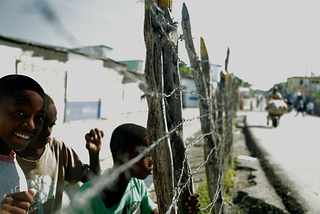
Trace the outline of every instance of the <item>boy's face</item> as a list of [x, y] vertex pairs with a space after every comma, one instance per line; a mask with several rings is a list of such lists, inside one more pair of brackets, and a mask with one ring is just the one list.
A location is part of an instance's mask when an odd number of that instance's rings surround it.
[[5, 97], [0, 103], [0, 153], [2, 154], [9, 155], [12, 150], [20, 151], [24, 149], [40, 132], [42, 128], [43, 122], [45, 115], [45, 107], [43, 98], [36, 92], [30, 90], [26, 90], [23, 94], [12, 97]]
[[[148, 175], [152, 174], [153, 166], [153, 164], [151, 156], [149, 152], [148, 152], [146, 156], [140, 159], [130, 170], [132, 177], [133, 177], [144, 180]], [[148, 147], [147, 138], [148, 137], [144, 137], [141, 144], [136, 147], [137, 149], [134, 151], [130, 152], [129, 157], [130, 160], [140, 154], [140, 152], [136, 150], [138, 150], [142, 151]]]
[[42, 131], [40, 133], [29, 145], [37, 149], [41, 149], [44, 148], [47, 143], [49, 143], [51, 134], [54, 126], [57, 119], [57, 111], [55, 105], [53, 105], [46, 108], [46, 116], [44, 120]]

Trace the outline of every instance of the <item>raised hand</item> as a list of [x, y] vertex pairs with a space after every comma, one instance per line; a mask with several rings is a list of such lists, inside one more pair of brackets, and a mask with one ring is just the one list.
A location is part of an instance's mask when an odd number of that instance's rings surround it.
[[87, 150], [88, 148], [89, 153], [98, 153], [101, 149], [101, 143], [102, 139], [104, 136], [104, 132], [96, 128], [95, 129], [91, 129], [90, 132], [85, 135], [86, 145]]

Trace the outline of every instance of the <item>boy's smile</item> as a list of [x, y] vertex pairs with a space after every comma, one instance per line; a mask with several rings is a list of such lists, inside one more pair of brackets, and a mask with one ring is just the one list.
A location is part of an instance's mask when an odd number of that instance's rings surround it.
[[32, 139], [37, 136], [40, 132], [42, 128], [43, 122], [45, 115], [45, 107], [43, 98], [35, 91], [28, 90], [14, 97], [4, 97], [0, 104], [0, 145], [3, 149], [2, 152], [9, 155], [12, 150], [20, 151], [24, 149]]

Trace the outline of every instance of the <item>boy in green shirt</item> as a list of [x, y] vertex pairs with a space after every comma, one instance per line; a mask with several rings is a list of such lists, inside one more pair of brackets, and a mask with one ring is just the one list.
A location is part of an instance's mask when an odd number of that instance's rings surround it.
[[[76, 213], [112, 214], [121, 213], [130, 214], [128, 213], [154, 214], [158, 214], [157, 205], [148, 197], [147, 188], [142, 180], [152, 173], [153, 167], [152, 159], [149, 152], [145, 157], [142, 158], [127, 170], [119, 174], [112, 185], [104, 188], [89, 201], [87, 207]], [[114, 162], [114, 167], [110, 170], [117, 171], [121, 165], [125, 164], [139, 155], [141, 151], [148, 147], [147, 137], [147, 133], [144, 127], [134, 124], [124, 124], [117, 127], [113, 132], [111, 137], [110, 146]], [[200, 211], [200, 204], [198, 198], [199, 194], [195, 193], [189, 197], [187, 204], [191, 214], [192, 213]], [[100, 176], [85, 184], [77, 190], [82, 192], [94, 185], [102, 177]]]

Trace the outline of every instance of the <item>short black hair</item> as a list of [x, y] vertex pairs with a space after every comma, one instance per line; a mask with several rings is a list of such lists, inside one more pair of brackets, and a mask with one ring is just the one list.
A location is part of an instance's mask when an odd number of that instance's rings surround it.
[[142, 126], [130, 123], [126, 123], [119, 126], [113, 131], [110, 142], [110, 148], [114, 161], [116, 157], [118, 152], [122, 150], [129, 151], [133, 151], [136, 147], [137, 145], [141, 144], [142, 139], [147, 135], [147, 131], [146, 128], [142, 127]]
[[43, 99], [45, 104], [46, 101], [44, 89], [40, 86], [40, 84], [30, 77], [18, 74], [10, 74], [12, 75], [7, 75], [1, 78], [0, 79], [0, 104], [3, 100], [3, 98], [10, 97], [16, 97], [17, 95], [21, 95], [25, 93], [26, 90], [29, 90], [37, 92]]
[[51, 106], [55, 105], [53, 99], [47, 94], [45, 94], [46, 98], [46, 108]]

